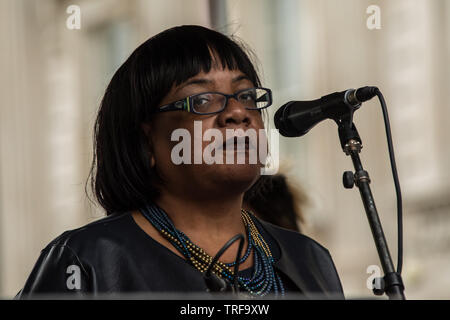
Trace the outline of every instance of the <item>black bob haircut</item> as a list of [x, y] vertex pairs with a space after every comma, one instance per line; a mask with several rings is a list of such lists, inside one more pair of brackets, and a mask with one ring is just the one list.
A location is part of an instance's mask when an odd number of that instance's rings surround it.
[[[94, 127], [93, 158], [86, 186], [90, 183], [93, 194], [108, 215], [115, 212], [122, 212], [139, 209], [158, 196], [158, 189], [154, 183], [161, 180], [150, 165], [150, 155], [154, 146], [150, 146], [141, 125], [152, 119], [152, 112], [169, 92], [174, 85], [178, 85], [201, 72], [209, 72], [214, 62], [211, 53], [216, 59], [217, 63], [231, 70], [240, 70], [257, 86], [261, 85], [259, 77], [242, 44], [228, 36], [201, 26], [185, 25], [165, 30], [142, 43], [116, 71], [107, 87], [98, 112]], [[86, 188], [87, 197], [90, 198]]]

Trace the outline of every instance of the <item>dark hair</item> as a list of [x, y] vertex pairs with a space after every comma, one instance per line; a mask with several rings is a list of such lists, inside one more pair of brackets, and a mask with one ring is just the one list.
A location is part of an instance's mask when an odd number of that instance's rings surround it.
[[307, 202], [307, 197], [301, 190], [295, 187], [288, 182], [284, 174], [277, 174], [275, 175], [264, 175], [260, 177], [244, 195], [244, 204], [258, 217], [266, 221], [279, 226], [299, 232], [301, 231], [297, 221], [304, 222], [304, 218], [300, 206]]
[[158, 34], [141, 44], [119, 68], [112, 78], [103, 97], [94, 127], [94, 148], [93, 159], [87, 183], [91, 179], [90, 185], [97, 200], [108, 214], [138, 209], [159, 194], [155, 183], [160, 179], [150, 165], [152, 147], [140, 125], [152, 119], [152, 110], [156, 108], [174, 85], [178, 85], [202, 71], [209, 72], [214, 62], [212, 55], [217, 59], [216, 63], [231, 70], [240, 70], [257, 86], [261, 85], [258, 75], [243, 46], [232, 38], [204, 27], [191, 25], [173, 27]]

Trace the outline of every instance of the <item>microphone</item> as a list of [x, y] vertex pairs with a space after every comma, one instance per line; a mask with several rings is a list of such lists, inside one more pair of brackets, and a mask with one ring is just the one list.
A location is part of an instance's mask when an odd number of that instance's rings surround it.
[[299, 137], [305, 134], [318, 123], [326, 119], [332, 119], [337, 121], [346, 115], [352, 116], [353, 112], [359, 108], [362, 103], [374, 97], [378, 91], [378, 87], [370, 87], [366, 86], [358, 89], [349, 89], [345, 91], [332, 93], [324, 96], [319, 99], [310, 101], [291, 101], [285, 104], [278, 109], [274, 116], [275, 127], [279, 130], [280, 134], [286, 137]]
[[214, 273], [210, 272], [211, 273], [204, 273], [203, 275], [205, 283], [209, 292], [232, 292], [232, 288], [228, 281], [225, 280], [220, 278], [216, 275]]
[[[239, 262], [242, 251], [245, 237], [241, 234], [237, 234], [226, 243], [216, 254], [213, 258], [203, 275], [204, 280], [207, 287], [207, 292], [232, 292], [236, 294], [240, 293], [239, 292], [238, 279], [238, 270], [240, 262]], [[220, 257], [236, 240], [239, 240], [239, 245], [235, 261], [234, 262], [234, 269], [233, 286], [226, 280], [222, 279], [214, 274], [211, 270]]]

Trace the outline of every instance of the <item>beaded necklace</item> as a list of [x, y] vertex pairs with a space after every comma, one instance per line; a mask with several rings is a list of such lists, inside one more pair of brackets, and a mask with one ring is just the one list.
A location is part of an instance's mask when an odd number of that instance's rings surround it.
[[[240, 288], [245, 290], [250, 297], [261, 297], [271, 293], [277, 295], [285, 296], [285, 291], [281, 279], [275, 271], [273, 266], [274, 260], [269, 247], [256, 227], [252, 219], [252, 213], [242, 209], [241, 214], [247, 233], [248, 245], [246, 252], [239, 262], [240, 263], [244, 262], [248, 257], [253, 249], [254, 255], [254, 265], [251, 277], [237, 276], [238, 282]], [[205, 272], [213, 258], [202, 249], [195, 244], [181, 231], [175, 228], [172, 222], [163, 209], [154, 204], [151, 204], [140, 210], [147, 220], [180, 252], [190, 264], [201, 272]], [[231, 282], [234, 277], [234, 272], [231, 267], [236, 263], [224, 263], [218, 260], [211, 270], [220, 277], [227, 279]]]

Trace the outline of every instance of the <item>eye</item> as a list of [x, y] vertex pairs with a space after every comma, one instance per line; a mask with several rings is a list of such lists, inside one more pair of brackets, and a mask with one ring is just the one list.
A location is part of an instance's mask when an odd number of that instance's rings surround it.
[[201, 97], [195, 97], [193, 101], [194, 103], [194, 105], [199, 106], [209, 103], [210, 101], [209, 99], [203, 96]]
[[252, 102], [256, 101], [256, 92], [253, 90], [249, 91], [246, 91], [240, 94], [239, 96], [239, 100], [244, 101], [252, 101]]
[[246, 106], [247, 109], [255, 109], [256, 107], [256, 92], [254, 89], [250, 89], [252, 90], [245, 91], [240, 94], [239, 95], [238, 99], [242, 104]]
[[193, 108], [198, 112], [209, 112], [212, 107], [213, 105], [214, 107], [215, 101], [216, 99], [214, 94], [208, 93], [210, 94], [201, 94], [194, 97], [193, 98], [192, 103], [193, 101]]

